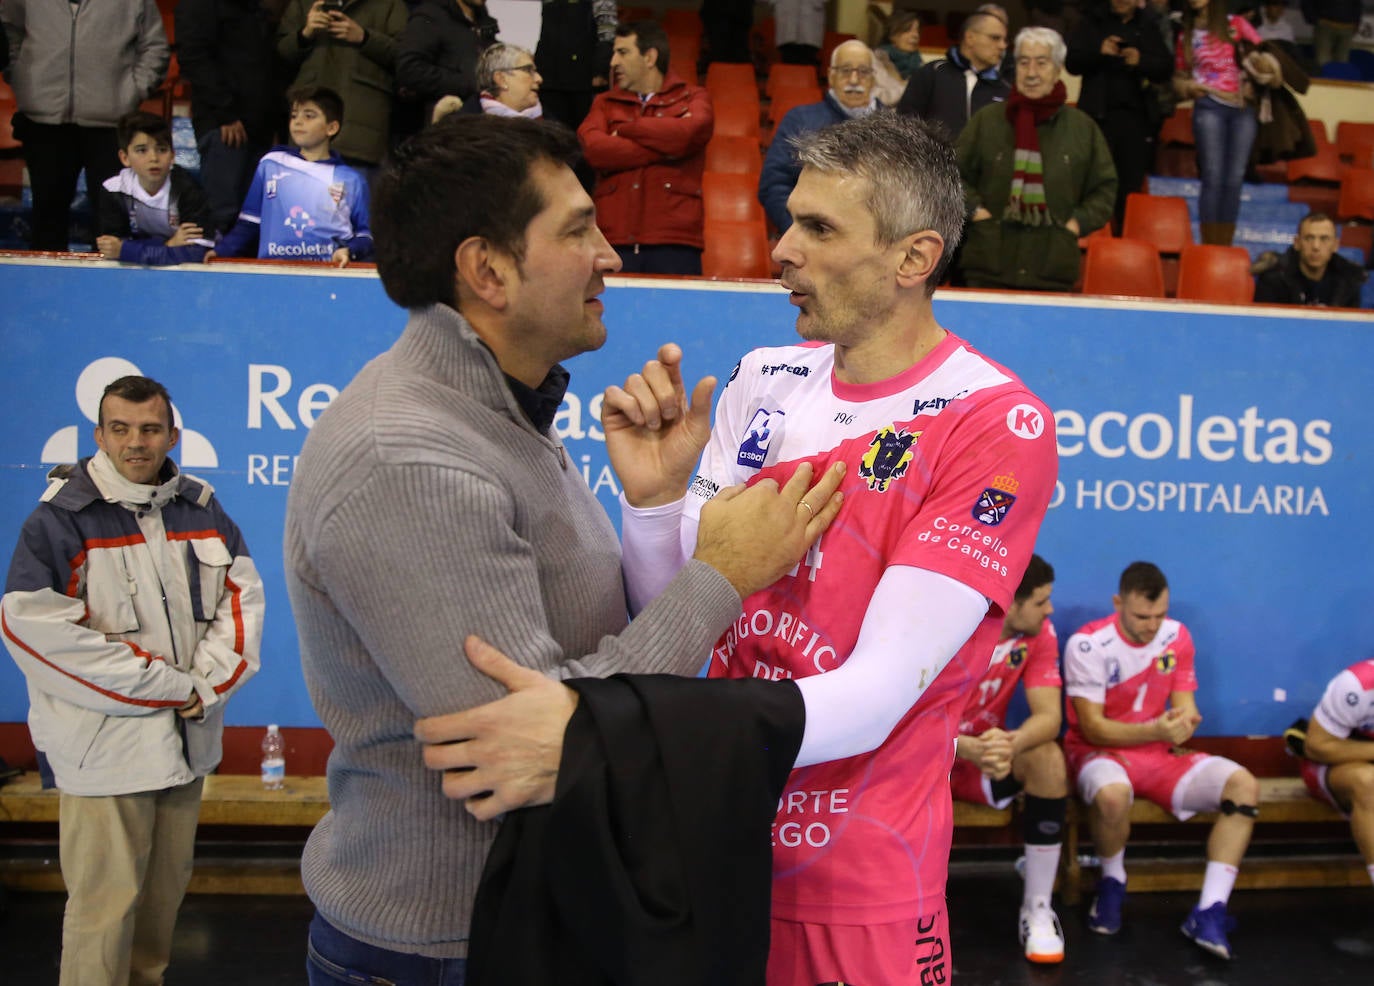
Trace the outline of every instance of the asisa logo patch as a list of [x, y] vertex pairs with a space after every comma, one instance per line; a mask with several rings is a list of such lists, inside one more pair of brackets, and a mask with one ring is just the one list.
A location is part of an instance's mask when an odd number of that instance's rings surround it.
[[886, 491], [892, 482], [904, 476], [914, 456], [913, 447], [922, 432], [911, 433], [899, 428], [888, 426], [879, 431], [860, 461], [859, 476], [866, 481], [870, 490], [881, 493]]

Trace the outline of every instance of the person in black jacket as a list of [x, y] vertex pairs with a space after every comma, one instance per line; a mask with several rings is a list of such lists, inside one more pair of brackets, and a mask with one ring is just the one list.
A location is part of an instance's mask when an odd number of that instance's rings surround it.
[[1313, 211], [1301, 220], [1293, 244], [1274, 266], [1257, 276], [1255, 301], [1261, 303], [1356, 308], [1360, 306], [1361, 287], [1367, 276], [1359, 266], [1336, 253], [1338, 240], [1335, 223], [1326, 214]]
[[424, 104], [425, 119], [429, 118], [435, 102], [442, 96], [455, 95], [465, 100], [477, 92], [476, 66], [481, 53], [496, 40], [499, 24], [486, 8], [485, 0], [425, 0], [412, 10], [397, 47], [396, 62], [396, 87], [403, 98]]
[[268, 5], [272, 0], [180, 0], [175, 11], [177, 54], [182, 74], [190, 85], [192, 121], [201, 158], [201, 178], [211, 206], [211, 227], [223, 231], [234, 223], [258, 162], [271, 146], [282, 115], [284, 82], [275, 53], [275, 18]]
[[1155, 86], [1170, 85], [1174, 57], [1165, 46], [1152, 9], [1139, 10], [1133, 0], [1098, 0], [1098, 5], [1088, 12], [1068, 41], [1066, 70], [1083, 78], [1077, 107], [1092, 117], [1105, 136], [1119, 178], [1113, 221], [1119, 230], [1128, 194], [1140, 191], [1154, 161], [1155, 145], [1162, 119]]
[[1000, 69], [1007, 47], [1007, 25], [1003, 19], [988, 13], [975, 13], [964, 22], [959, 43], [948, 50], [945, 58], [924, 64], [912, 74], [895, 110], [899, 113], [939, 122], [946, 128], [953, 142], [973, 114], [990, 103], [1004, 101], [1011, 93], [1011, 81], [1003, 78]]
[[97, 196], [101, 233], [96, 242], [97, 250], [107, 259], [158, 266], [201, 262], [212, 241], [206, 238], [211, 213], [207, 196], [188, 171], [174, 164], [170, 126], [161, 116], [137, 110], [118, 120], [119, 159], [124, 169], [104, 182]]
[[609, 79], [609, 65], [618, 15], [616, 0], [543, 0], [541, 7], [541, 25], [535, 60], [542, 82], [540, 97], [545, 117], [558, 120], [576, 131], [586, 117], [597, 91], [606, 89]]

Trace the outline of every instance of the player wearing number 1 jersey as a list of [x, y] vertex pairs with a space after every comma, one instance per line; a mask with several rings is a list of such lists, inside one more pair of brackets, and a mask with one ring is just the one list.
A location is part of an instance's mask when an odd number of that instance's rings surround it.
[[[774, 482], [807, 461], [820, 471], [844, 463], [843, 505], [831, 527], [795, 571], [744, 600], [743, 615], [716, 645], [709, 662], [712, 676], [795, 678], [807, 704], [807, 732], [776, 817], [769, 986], [815, 986], [817, 982], [904, 983], [947, 981], [951, 972], [944, 898], [952, 826], [951, 769], [959, 716], [995, 645], [1031, 551], [1056, 478], [1055, 438], [1050, 412], [1018, 378], [936, 323], [930, 299], [959, 237], [962, 207], [957, 170], [949, 144], [919, 120], [875, 113], [806, 135], [797, 153], [804, 169], [787, 204], [794, 222], [775, 249], [804, 344], [756, 350], [741, 361], [717, 404], [715, 428], [706, 429], [710, 384], [699, 384], [688, 407], [675, 347], [606, 396], [602, 427], [627, 500], [624, 559], [633, 602], [650, 598], [694, 539], [701, 505], [735, 484]], [[704, 448], [700, 468], [687, 491], [696, 454]]]
[[[1068, 789], [1064, 756], [1057, 742], [1061, 721], [1062, 683], [1059, 671], [1058, 641], [1051, 621], [1054, 569], [1038, 555], [1032, 556], [1004, 620], [1000, 638], [962, 714], [951, 786], [955, 799], [1003, 808], [1024, 792], [1022, 811], [1025, 857], [1023, 897], [1018, 923], [1019, 940], [1029, 961], [1049, 965], [1064, 960], [1064, 937], [1050, 902], [1060, 857]], [[1016, 729], [1006, 730], [1007, 710], [1018, 683], [1024, 685], [1030, 714]]]
[[1134, 562], [1123, 571], [1114, 603], [1115, 614], [1087, 624], [1067, 641], [1064, 654], [1064, 671], [1070, 703], [1065, 749], [1082, 800], [1089, 805], [1094, 844], [1102, 863], [1102, 874], [1089, 916], [1090, 929], [1104, 935], [1119, 931], [1126, 884], [1124, 852], [1130, 826], [1129, 809], [1137, 793], [1183, 820], [1199, 812], [1221, 811], [1207, 843], [1207, 865], [1201, 897], [1182, 927], [1183, 933], [1204, 949], [1229, 960], [1227, 903], [1258, 812], [1259, 785], [1249, 771], [1230, 760], [1182, 748], [1202, 720], [1195, 701], [1194, 643], [1185, 625], [1168, 617], [1169, 589], [1163, 572], [1150, 562]]

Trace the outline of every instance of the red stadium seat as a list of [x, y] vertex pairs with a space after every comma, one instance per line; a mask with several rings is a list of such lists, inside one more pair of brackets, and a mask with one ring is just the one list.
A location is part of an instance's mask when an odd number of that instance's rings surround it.
[[1152, 298], [1165, 298], [1165, 293], [1162, 268], [1157, 250], [1152, 243], [1125, 238], [1091, 237], [1088, 242], [1082, 289], [1084, 294]]
[[1366, 168], [1351, 168], [1346, 173], [1341, 183], [1336, 217], [1342, 220], [1353, 219], [1374, 222], [1374, 169]]
[[713, 100], [725, 97], [741, 97], [748, 93], [752, 93], [755, 103], [759, 103], [757, 82], [754, 67], [751, 63], [738, 63], [712, 62], [707, 69], [705, 87], [711, 93]]
[[703, 25], [696, 9], [672, 8], [662, 12], [659, 22], [666, 34], [673, 35], [681, 35], [694, 36], [699, 42], [703, 32]]
[[[1361, 145], [1367, 146], [1374, 143], [1374, 123], [1366, 123], [1343, 121], [1337, 125], [1336, 145], [1342, 158], [1353, 158]], [[1370, 162], [1354, 161], [1358, 167], [1371, 167]]]
[[736, 99], [727, 100], [714, 100], [714, 135], [749, 137], [758, 142], [760, 136], [759, 105]]
[[703, 173], [702, 187], [705, 221], [745, 222], [764, 219], [764, 213], [758, 198], [758, 181], [755, 175], [708, 172]]
[[1151, 242], [1160, 254], [1179, 254], [1185, 246], [1193, 242], [1190, 218], [1185, 198], [1169, 196], [1157, 196], [1141, 193], [1130, 193], [1127, 197], [1122, 233], [1123, 237]]
[[817, 87], [820, 81], [816, 70], [813, 66], [776, 63], [769, 68], [765, 92], [771, 100], [778, 88]]
[[1172, 144], [1182, 145], [1190, 147], [1194, 146], [1194, 137], [1192, 129], [1192, 112], [1191, 107], [1178, 107], [1172, 115], [1164, 120], [1158, 139], [1158, 145], [1162, 147]]
[[1181, 257], [1178, 286], [1176, 297], [1181, 300], [1196, 300], [1232, 304], [1248, 304], [1253, 301], [1255, 284], [1250, 272], [1251, 264], [1249, 252], [1243, 247], [1197, 244], [1184, 246]]
[[743, 223], [707, 221], [704, 226], [705, 244], [702, 259], [703, 276], [711, 278], [750, 278], [767, 279], [772, 277], [765, 223], [761, 219]]
[[1304, 179], [1322, 182], [1338, 183], [1347, 167], [1341, 160], [1336, 145], [1328, 143], [1324, 145], [1319, 144], [1316, 155], [1306, 158], [1293, 159], [1288, 162], [1287, 176], [1290, 184]]
[[745, 174], [752, 175], [756, 182], [761, 171], [762, 157], [757, 140], [745, 137], [724, 136], [717, 134], [707, 144], [706, 151], [705, 170], [709, 172]]

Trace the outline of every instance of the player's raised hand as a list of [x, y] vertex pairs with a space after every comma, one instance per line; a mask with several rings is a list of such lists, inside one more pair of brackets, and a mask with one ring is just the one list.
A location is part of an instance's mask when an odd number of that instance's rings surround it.
[[709, 376], [696, 383], [689, 400], [681, 372], [682, 350], [670, 342], [659, 348], [657, 358], [646, 363], [641, 372], [631, 375], [622, 386], [610, 386], [603, 395], [602, 422], [609, 457], [630, 505], [645, 508], [681, 499], [710, 434], [711, 397], [717, 380]]

